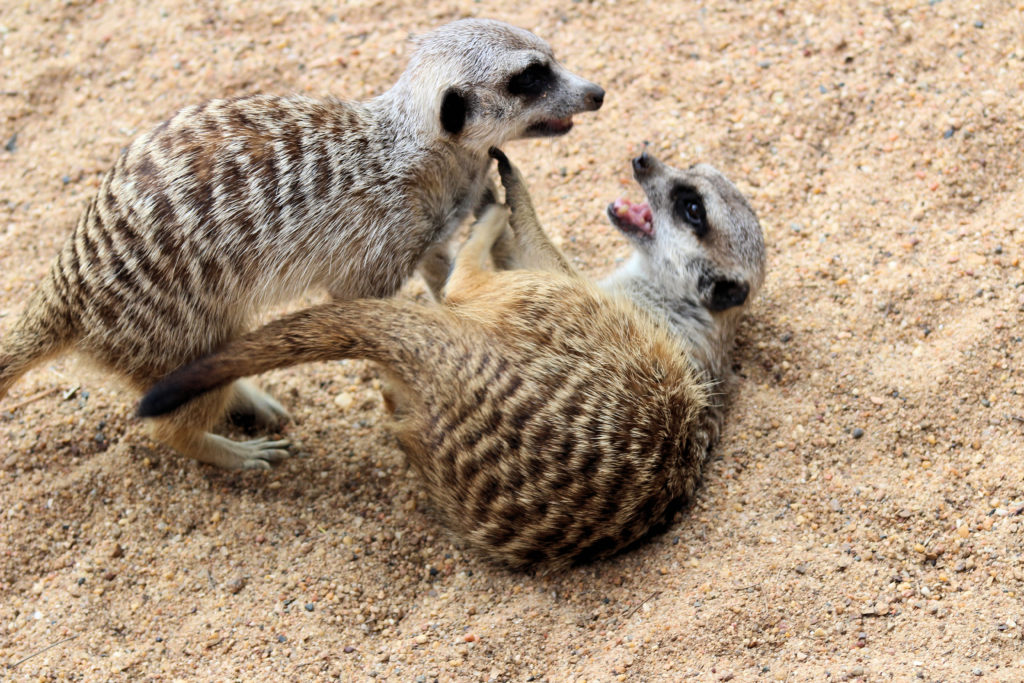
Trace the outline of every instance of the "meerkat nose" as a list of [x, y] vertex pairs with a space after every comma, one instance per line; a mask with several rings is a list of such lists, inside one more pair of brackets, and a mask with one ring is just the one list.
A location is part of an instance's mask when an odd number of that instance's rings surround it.
[[589, 88], [585, 95], [585, 102], [587, 109], [591, 111], [600, 109], [603, 104], [605, 94], [605, 90], [599, 86], [594, 85], [592, 88]]
[[650, 169], [652, 165], [652, 158], [645, 149], [641, 154], [633, 159], [632, 162], [634, 173], [638, 178], [642, 175], [646, 174]]

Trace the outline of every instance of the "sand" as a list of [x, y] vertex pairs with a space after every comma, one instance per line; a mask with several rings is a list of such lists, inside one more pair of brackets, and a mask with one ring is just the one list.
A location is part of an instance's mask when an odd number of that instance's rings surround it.
[[259, 92], [367, 97], [386, 89], [405, 65], [408, 35], [465, 15], [496, 16], [547, 38], [565, 65], [607, 88], [606, 104], [562, 139], [514, 142], [505, 150], [522, 168], [548, 230], [583, 271], [601, 276], [628, 254], [628, 246], [603, 217], [604, 204], [622, 194], [638, 198], [628, 162], [643, 144], [675, 166], [709, 160], [736, 181], [760, 214], [769, 247], [769, 277], [742, 328], [735, 361], [740, 379], [729, 421], [695, 503], [664, 535], [621, 557], [552, 576], [505, 572], [460, 549], [427, 512], [420, 486], [385, 429], [375, 369], [353, 361], [275, 371], [259, 380], [297, 416], [286, 432], [305, 453], [268, 472], [227, 473], [196, 464], [152, 442], [132, 414], [134, 397], [64, 357], [23, 377], [0, 407], [0, 679], [462, 681], [1024, 680], [1024, 405], [1021, 370], [1024, 330], [1024, 6], [1018, 2], [767, 3], [505, 2], [348, 3], [322, 5], [266, 0], [244, 3], [7, 1], [0, 12], [0, 308], [0, 334], [6, 332], [121, 146], [181, 106], [212, 97]]

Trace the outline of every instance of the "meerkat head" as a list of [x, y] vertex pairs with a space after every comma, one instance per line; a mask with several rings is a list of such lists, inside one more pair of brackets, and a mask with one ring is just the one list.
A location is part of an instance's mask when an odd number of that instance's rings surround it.
[[603, 102], [604, 89], [570, 72], [557, 62], [549, 45], [531, 32], [499, 21], [480, 19], [465, 19], [450, 23], [417, 39], [415, 52], [398, 84], [405, 96], [413, 98], [417, 110], [430, 112], [442, 135], [483, 154], [491, 147], [496, 147], [512, 139], [563, 135], [573, 127], [573, 114], [600, 109]]
[[632, 160], [634, 175], [647, 197], [647, 202], [633, 203], [621, 198], [609, 205], [607, 212], [611, 222], [634, 243], [642, 270], [666, 298], [696, 302], [713, 314], [728, 314], [741, 309], [760, 287], [764, 280], [765, 250], [762, 232], [757, 217], [742, 194], [724, 175], [708, 164], [697, 164], [683, 171], [670, 167], [646, 152]]

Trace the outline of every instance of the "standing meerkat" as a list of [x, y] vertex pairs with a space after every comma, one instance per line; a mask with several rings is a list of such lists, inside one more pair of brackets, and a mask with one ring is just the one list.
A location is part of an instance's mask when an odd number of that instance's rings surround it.
[[[0, 397], [29, 368], [72, 347], [139, 390], [188, 360], [201, 356], [249, 329], [258, 312], [320, 286], [336, 299], [391, 296], [421, 262], [428, 285], [437, 293], [447, 276], [446, 243], [460, 222], [480, 203], [487, 184], [488, 148], [518, 138], [561, 135], [571, 130], [573, 114], [600, 108], [605, 91], [559, 66], [548, 44], [530, 32], [494, 20], [467, 19], [451, 23], [420, 38], [406, 70], [390, 90], [366, 102], [261, 96], [212, 101], [185, 109], [131, 143], [104, 178], [49, 272], [0, 346]], [[228, 409], [270, 428], [289, 417], [273, 398], [244, 381], [205, 396], [186, 410], [151, 424], [154, 437], [192, 458], [225, 468], [261, 468], [287, 455], [286, 441], [233, 441], [208, 432]]]
[[[384, 395], [399, 440], [447, 527], [486, 556], [512, 569], [537, 565], [553, 569], [613, 554], [671, 520], [675, 510], [693, 494], [708, 450], [719, 434], [723, 413], [718, 384], [724, 380], [737, 317], [764, 277], [764, 243], [757, 218], [737, 189], [714, 168], [702, 164], [681, 172], [645, 154], [632, 163], [651, 204], [611, 206], [612, 222], [635, 242], [638, 254], [600, 287], [577, 274], [540, 228], [521, 177], [496, 150], [511, 217], [505, 233], [505, 208], [491, 207], [458, 255], [441, 307], [394, 300], [366, 300], [332, 303], [287, 316], [168, 376], [154, 387], [139, 406], [142, 416], [170, 412], [191, 398], [243, 376], [297, 363], [359, 357], [381, 364], [388, 387]], [[495, 265], [523, 269], [492, 272], [484, 268], [496, 239]]]

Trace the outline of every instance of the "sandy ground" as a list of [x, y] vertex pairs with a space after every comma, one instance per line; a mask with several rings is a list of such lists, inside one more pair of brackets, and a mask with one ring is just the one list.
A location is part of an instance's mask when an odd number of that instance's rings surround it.
[[0, 405], [0, 679], [521, 681], [834, 680], [1021, 681], [1024, 677], [1024, 406], [1021, 369], [1024, 296], [1024, 6], [1017, 2], [850, 2], [836, 10], [817, 0], [702, 4], [695, 2], [421, 2], [414, 7], [367, 1], [312, 6], [299, 2], [103, 2], [5, 0], [0, 11], [0, 333], [7, 330], [105, 170], [128, 140], [185, 104], [216, 96], [291, 91], [362, 98], [382, 91], [405, 66], [408, 35], [469, 14], [501, 17], [549, 39], [564, 64], [608, 88], [606, 106], [562, 139], [512, 143], [505, 149], [524, 170], [547, 228], [587, 273], [606, 274], [628, 248], [602, 217], [604, 203], [624, 193], [637, 197], [627, 162], [643, 140], [672, 164], [711, 161], [738, 182], [760, 214], [769, 246], [769, 279], [740, 334], [738, 395], [697, 502], [666, 534], [619, 558], [554, 576], [507, 573], [458, 548], [423, 508], [419, 484], [384, 429], [375, 370], [361, 363], [324, 364], [275, 373], [261, 379], [298, 417], [287, 433], [307, 452], [268, 473], [224, 473], [186, 460], [149, 441], [131, 414], [134, 398], [64, 358], [29, 373]]

